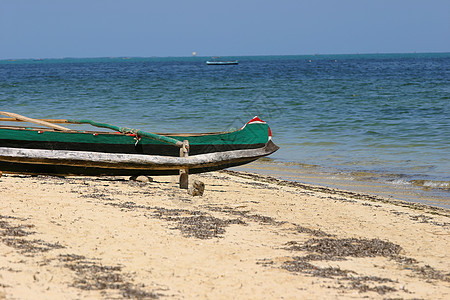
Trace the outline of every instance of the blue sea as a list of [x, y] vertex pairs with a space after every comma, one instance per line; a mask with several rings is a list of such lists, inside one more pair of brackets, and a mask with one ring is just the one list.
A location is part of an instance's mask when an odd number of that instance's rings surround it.
[[450, 53], [428, 54], [388, 54], [221, 57], [225, 60], [239, 60], [239, 65], [221, 66], [205, 65], [209, 57], [93, 58], [32, 59], [26, 60], [0, 60], [0, 110], [13, 112], [36, 118], [55, 118], [88, 119], [155, 132], [194, 132], [225, 131], [239, 128], [256, 114], [271, 126], [274, 142], [282, 148], [268, 159], [237, 169], [268, 174], [292, 180], [372, 193], [404, 200], [450, 208]]

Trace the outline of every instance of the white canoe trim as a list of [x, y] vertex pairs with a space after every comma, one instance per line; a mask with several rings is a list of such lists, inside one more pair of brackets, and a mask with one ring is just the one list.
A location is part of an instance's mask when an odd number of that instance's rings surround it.
[[152, 155], [113, 153], [92, 152], [82, 151], [58, 150], [27, 149], [19, 148], [0, 147], [0, 161], [8, 162], [42, 164], [51, 164], [73, 166], [82, 166], [108, 168], [116, 168], [118, 167], [128, 169], [171, 169], [200, 167], [205, 167], [229, 162], [238, 161], [249, 160], [267, 155], [273, 152], [272, 145], [279, 149], [275, 145], [270, 142], [263, 147], [255, 149], [236, 150], [203, 154], [185, 157], [176, 157]]

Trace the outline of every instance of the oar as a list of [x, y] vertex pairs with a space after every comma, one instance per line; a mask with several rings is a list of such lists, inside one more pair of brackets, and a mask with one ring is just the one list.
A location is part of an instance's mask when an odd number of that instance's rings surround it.
[[[15, 119], [20, 121], [32, 123], [52, 128], [57, 130], [64, 131], [70, 131], [71, 129], [57, 125], [51, 123], [43, 120], [40, 120], [26, 117], [18, 114], [0, 111], [0, 115], [4, 115]], [[13, 121], [15, 120], [10, 120]]]

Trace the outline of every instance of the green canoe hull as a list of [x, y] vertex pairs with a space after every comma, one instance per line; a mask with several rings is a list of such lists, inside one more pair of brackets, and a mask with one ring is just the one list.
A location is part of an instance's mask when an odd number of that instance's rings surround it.
[[[178, 174], [180, 169], [187, 169], [189, 173], [197, 173], [218, 170], [248, 163], [257, 159], [275, 152], [278, 148], [272, 141], [269, 127], [264, 121], [252, 119], [241, 130], [219, 133], [191, 134], [153, 134], [164, 138], [154, 139], [134, 133], [116, 133], [97, 131], [59, 131], [50, 129], [0, 126], [0, 171], [7, 173], [98, 176], [107, 175], [167, 175]], [[187, 157], [180, 157], [180, 148], [173, 144], [169, 144], [164, 140], [188, 141], [189, 147], [189, 153]]]

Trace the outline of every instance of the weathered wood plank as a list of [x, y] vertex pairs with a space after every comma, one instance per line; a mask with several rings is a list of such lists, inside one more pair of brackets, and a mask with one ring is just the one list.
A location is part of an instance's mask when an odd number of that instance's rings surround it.
[[0, 147], [0, 161], [7, 162], [16, 162], [40, 164], [51, 164], [73, 166], [111, 168], [140, 169], [171, 170], [187, 169], [199, 167], [204, 167], [215, 166], [232, 162], [243, 161], [268, 155], [279, 149], [273, 142], [269, 141], [264, 147], [255, 149], [236, 150], [195, 155], [196, 156], [176, 157], [154, 155], [132, 154], [91, 152], [83, 151], [57, 150], [27, 149], [17, 148]]

